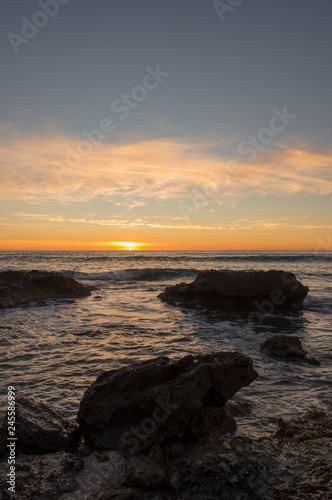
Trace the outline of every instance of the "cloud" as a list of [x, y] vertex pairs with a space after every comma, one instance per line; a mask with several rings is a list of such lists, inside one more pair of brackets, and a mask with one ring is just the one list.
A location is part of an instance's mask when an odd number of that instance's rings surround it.
[[85, 202], [96, 198], [109, 200], [116, 204], [132, 208], [146, 204], [153, 200], [161, 201], [172, 200], [182, 203], [190, 201], [198, 190], [205, 192], [218, 203], [234, 204], [240, 199], [253, 196], [279, 195], [283, 196], [304, 195], [325, 195], [332, 192], [332, 150], [316, 151], [304, 144], [300, 148], [275, 145], [274, 149], [260, 152], [251, 164], [237, 154], [237, 144], [234, 144], [234, 159], [237, 163], [236, 168], [231, 167], [229, 156], [216, 155], [217, 141], [169, 138], [113, 143], [90, 144], [91, 151], [76, 165], [72, 162], [68, 164], [68, 152], [77, 150], [79, 142], [85, 139], [57, 133], [51, 128], [42, 134], [21, 132], [10, 123], [2, 125], [0, 129], [1, 179], [0, 198], [7, 200], [25, 201], [34, 204], [47, 204], [50, 200], [67, 204]]
[[[287, 230], [330, 229], [332, 225], [317, 225], [301, 224], [297, 221], [308, 219], [308, 216], [284, 218], [278, 219], [239, 219], [231, 223], [208, 225], [200, 224], [151, 222], [149, 222], [157, 217], [145, 217], [131, 220], [114, 218], [110, 219], [69, 218], [64, 217], [44, 214], [22, 213], [14, 213], [13, 216], [23, 217], [28, 220], [29, 219], [62, 223], [90, 225], [107, 226], [122, 228], [153, 228], [170, 229], [193, 230], [253, 230], [273, 230], [278, 229]], [[175, 217], [169, 220], [184, 219]], [[162, 215], [159, 219], [163, 219]]]

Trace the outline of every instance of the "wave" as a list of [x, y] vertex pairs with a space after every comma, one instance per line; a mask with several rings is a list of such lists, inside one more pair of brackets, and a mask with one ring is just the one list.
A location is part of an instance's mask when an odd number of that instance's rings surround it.
[[268, 254], [255, 254], [241, 253], [235, 254], [215, 252], [207, 252], [203, 254], [198, 252], [190, 252], [183, 254], [176, 252], [172, 255], [166, 252], [161, 255], [157, 255], [153, 252], [144, 255], [138, 253], [127, 255], [122, 254], [114, 256], [110, 255], [106, 256], [94, 256], [81, 258], [82, 261], [113, 261], [142, 262], [144, 261], [149, 262], [153, 261], [158, 262], [246, 262], [325, 262], [330, 263], [332, 260], [332, 255], [324, 253], [300, 254], [278, 254], [274, 253]]
[[175, 278], [184, 277], [195, 277], [200, 270], [194, 269], [181, 269], [159, 268], [143, 268], [138, 269], [125, 269], [121, 270], [97, 273], [90, 273], [67, 271], [62, 271], [63, 274], [79, 280], [100, 281], [133, 281], [138, 280], [155, 281]]

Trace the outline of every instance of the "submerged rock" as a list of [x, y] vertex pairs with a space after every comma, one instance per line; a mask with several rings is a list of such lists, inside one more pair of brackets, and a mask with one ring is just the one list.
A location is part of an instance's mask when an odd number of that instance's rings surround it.
[[214, 309], [227, 310], [233, 309], [240, 310], [257, 309], [258, 311], [271, 312], [282, 309], [299, 309], [308, 292], [308, 287], [302, 285], [296, 278], [294, 274], [276, 270], [264, 271], [221, 271], [211, 270], [199, 272], [195, 280], [190, 284], [182, 283], [168, 287], [158, 297], [167, 301], [179, 301], [188, 306], [201, 306]]
[[[25, 397], [21, 396], [16, 398], [15, 426], [16, 447], [17, 451], [34, 454], [38, 453], [55, 452], [63, 449], [68, 450], [75, 442], [77, 435], [77, 425], [69, 421], [65, 416], [62, 411], [50, 405], [30, 397]], [[0, 427], [0, 456], [5, 454], [6, 450], [6, 442], [8, 434], [7, 423], [7, 414], [3, 422]]]
[[[200, 417], [202, 409], [203, 434], [212, 425], [210, 413], [206, 408], [223, 408], [225, 404], [241, 387], [249, 385], [257, 376], [250, 358], [242, 354], [234, 352], [220, 352], [195, 356], [187, 356], [177, 361], [171, 362], [165, 356], [130, 365], [120, 369], [102, 373], [86, 391], [81, 402], [78, 414], [78, 420], [81, 431], [85, 438], [91, 440], [97, 448], [117, 450], [126, 456], [136, 455], [146, 450], [170, 437], [182, 437], [186, 432], [190, 432], [190, 425], [194, 417]], [[219, 411], [218, 416], [220, 423], [224, 414]], [[199, 424], [195, 426], [199, 434]], [[227, 416], [228, 424], [231, 417]]]
[[299, 337], [295, 336], [280, 334], [269, 338], [263, 342], [260, 346], [260, 351], [268, 355], [273, 356], [292, 359], [293, 358], [301, 358], [299, 359], [305, 358], [306, 352], [303, 348]]
[[307, 355], [306, 351], [303, 348], [299, 337], [295, 336], [280, 334], [269, 338], [263, 342], [260, 346], [260, 351], [268, 355], [273, 356], [279, 357], [288, 361], [292, 361], [303, 360], [313, 365], [318, 366], [320, 365], [320, 361], [316, 358]]
[[93, 287], [83, 285], [72, 278], [63, 275], [59, 273], [42, 271], [5, 271], [0, 273], [0, 308], [4, 308], [15, 307], [28, 304], [33, 301], [42, 300], [52, 298], [69, 298], [84, 297], [90, 295], [91, 291]]

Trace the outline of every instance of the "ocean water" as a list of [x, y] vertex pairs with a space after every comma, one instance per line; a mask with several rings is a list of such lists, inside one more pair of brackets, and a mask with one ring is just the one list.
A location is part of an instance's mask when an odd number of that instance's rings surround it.
[[[90, 297], [80, 299], [50, 300], [20, 308], [0, 310], [0, 372], [1, 402], [4, 409], [7, 385], [15, 386], [18, 394], [33, 396], [60, 407], [68, 416], [75, 417], [83, 393], [100, 372], [156, 356], [167, 356], [173, 359], [188, 355], [220, 350], [236, 350], [251, 356], [259, 377], [250, 387], [241, 389], [234, 399], [246, 399], [255, 403], [250, 416], [238, 418], [238, 432], [257, 436], [273, 430], [279, 417], [292, 417], [314, 406], [325, 408], [332, 405], [332, 338], [331, 329], [332, 307], [332, 252], [268, 252], [184, 251], [155, 252], [149, 251], [0, 251], [0, 270], [38, 270], [59, 271], [84, 283], [97, 287]], [[310, 289], [302, 310], [294, 313], [265, 313], [259, 317], [255, 314], [213, 313], [203, 310], [192, 310], [164, 303], [156, 297], [166, 286], [184, 281], [192, 281], [200, 269], [252, 270], [278, 269], [295, 273], [298, 279]], [[299, 336], [305, 349], [321, 361], [321, 366], [313, 366], [301, 361], [294, 363], [274, 359], [259, 352], [259, 347], [263, 340], [277, 333], [293, 334]]]

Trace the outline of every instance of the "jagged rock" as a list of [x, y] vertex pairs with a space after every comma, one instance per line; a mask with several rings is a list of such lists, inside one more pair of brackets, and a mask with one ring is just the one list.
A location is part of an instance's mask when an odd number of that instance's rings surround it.
[[158, 297], [167, 301], [179, 301], [188, 306], [201, 306], [214, 309], [227, 310], [233, 309], [242, 310], [257, 310], [261, 312], [273, 312], [280, 309], [300, 309], [308, 291], [308, 287], [302, 285], [296, 278], [294, 274], [276, 270], [264, 271], [221, 271], [211, 270], [199, 272], [195, 280], [190, 284], [182, 283], [168, 287]]
[[0, 308], [4, 308], [15, 307], [28, 304], [33, 301], [42, 300], [52, 298], [69, 298], [84, 297], [90, 295], [91, 291], [93, 287], [83, 285], [71, 278], [55, 272], [33, 271], [28, 272], [22, 271], [4, 271], [0, 273]]
[[[77, 455], [61, 452], [39, 456], [19, 455], [16, 460], [16, 494], [9, 493], [7, 481], [8, 464], [7, 459], [0, 460], [0, 499], [23, 498], [39, 500], [187, 500], [236, 500], [292, 500], [307, 499], [330, 500], [332, 488], [332, 411], [316, 409], [288, 421], [280, 420], [278, 429], [270, 436], [255, 438], [240, 436], [230, 439], [220, 436], [206, 437], [184, 444], [183, 455], [180, 459], [170, 457], [162, 468], [150, 458], [141, 455], [127, 460], [115, 452], [104, 452], [109, 460], [100, 462], [94, 453], [84, 458]], [[155, 447], [154, 451], [159, 457], [161, 448]], [[131, 481], [140, 486], [126, 486]]]
[[332, 469], [330, 457], [332, 452], [332, 413], [314, 410], [287, 422], [281, 421], [279, 427], [272, 436], [255, 439], [241, 436], [231, 440], [220, 437], [213, 439], [205, 438], [192, 445], [181, 460], [182, 467], [175, 464], [170, 466], [169, 480], [174, 492], [174, 500], [206, 500], [218, 500], [222, 498], [226, 500], [234, 500], [240, 498], [244, 500], [273, 500], [321, 499], [331, 499]]
[[78, 487], [76, 479], [79, 472], [84, 466], [84, 462], [81, 458], [62, 452], [59, 452], [48, 455], [36, 456], [20, 455], [16, 457], [15, 470], [15, 493], [8, 491], [8, 485], [7, 481], [8, 465], [7, 460], [0, 461], [0, 500], [10, 500], [14, 498], [20, 499], [39, 500], [58, 500], [62, 494], [74, 492]]
[[[15, 433], [17, 451], [21, 451], [29, 454], [51, 452], [55, 452], [63, 449], [68, 450], [75, 442], [77, 435], [77, 425], [69, 421], [65, 416], [62, 411], [50, 405], [30, 397], [25, 397], [16, 397]], [[7, 423], [7, 417], [6, 415], [0, 427], [0, 456], [6, 454], [6, 442], [8, 434]]]
[[272, 435], [272, 439], [276, 439], [280, 442], [286, 440], [291, 441], [302, 442], [307, 440], [320, 439], [325, 438], [331, 440], [332, 438], [332, 412], [327, 413], [326, 411], [313, 409], [298, 417], [287, 421], [280, 419], [279, 422], [279, 426]]
[[166, 458], [160, 445], [155, 445], [150, 449], [148, 457], [162, 468], [166, 467]]
[[115, 452], [106, 452], [102, 454], [108, 459], [101, 462], [95, 453], [84, 458], [84, 468], [77, 474], [76, 479], [78, 487], [73, 493], [62, 495], [58, 500], [108, 500], [112, 499], [116, 500], [120, 499], [127, 500], [136, 498], [139, 499], [136, 492], [122, 487], [124, 483], [126, 475], [126, 460], [121, 456]]
[[300, 339], [296, 336], [293, 336], [281, 334], [269, 338], [263, 342], [260, 346], [260, 351], [268, 355], [291, 359], [294, 358], [301, 359], [305, 357], [306, 353], [302, 346]]
[[200, 414], [194, 417], [189, 427], [191, 432], [194, 436], [203, 436], [222, 435], [236, 432], [236, 422], [227, 410], [227, 407], [203, 407]]
[[127, 456], [135, 455], [170, 437], [183, 435], [193, 417], [199, 413], [203, 407], [216, 406], [222, 407], [240, 388], [251, 383], [257, 376], [250, 358], [237, 352], [220, 352], [195, 356], [187, 356], [177, 361], [171, 362], [166, 356], [130, 365], [120, 369], [102, 373], [83, 395], [78, 414], [78, 420], [82, 434], [99, 448], [114, 449]]
[[145, 491], [152, 490], [166, 482], [166, 475], [164, 470], [160, 466], [144, 455], [140, 455], [138, 456], [132, 457], [128, 460], [125, 483], [126, 486], [139, 488]]
[[276, 500], [296, 500], [303, 499], [325, 500], [332, 499], [332, 465], [330, 461], [321, 461], [323, 462], [313, 464], [311, 469], [294, 477], [289, 481], [275, 488], [273, 499]]
[[248, 415], [251, 413], [253, 407], [253, 403], [250, 401], [244, 401], [246, 400], [236, 402], [231, 400], [227, 402], [225, 408], [230, 416], [234, 417]]

